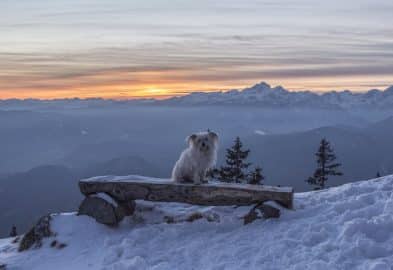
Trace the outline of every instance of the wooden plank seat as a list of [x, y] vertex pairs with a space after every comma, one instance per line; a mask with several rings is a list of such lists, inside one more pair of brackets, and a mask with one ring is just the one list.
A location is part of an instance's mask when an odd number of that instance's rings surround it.
[[216, 182], [203, 184], [199, 185], [174, 182], [168, 179], [161, 179], [137, 176], [100, 176], [81, 180], [80, 179], [79, 184], [80, 191], [86, 196], [79, 209], [79, 214], [85, 214], [94, 217], [99, 222], [110, 225], [115, 225], [125, 217], [123, 216], [132, 215], [135, 207], [135, 200], [141, 200], [163, 202], [175, 202], [199, 205], [208, 205], [215, 206], [236, 205], [240, 206], [247, 205], [260, 204], [267, 201], [274, 201], [287, 208], [292, 208], [293, 204], [293, 188], [289, 187], [279, 187], [260, 185], [237, 184]]

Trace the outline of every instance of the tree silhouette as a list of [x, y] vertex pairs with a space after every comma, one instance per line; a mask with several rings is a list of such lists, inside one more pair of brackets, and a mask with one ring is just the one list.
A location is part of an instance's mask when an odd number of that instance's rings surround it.
[[10, 236], [11, 237], [13, 237], [17, 236], [17, 232], [16, 227], [14, 224], [11, 229]]
[[319, 148], [316, 154], [317, 160], [317, 168], [314, 173], [313, 176], [306, 180], [310, 185], [316, 185], [315, 189], [324, 189], [326, 181], [327, 181], [329, 176], [339, 176], [344, 175], [337, 169], [342, 165], [339, 163], [335, 163], [336, 157], [332, 148], [329, 142], [324, 138], [320, 142]]
[[226, 150], [226, 166], [222, 166], [219, 172], [219, 180], [226, 182], [232, 182], [239, 183], [247, 181], [247, 173], [243, 170], [245, 170], [252, 164], [245, 161], [249, 154], [250, 150], [242, 150], [243, 145], [239, 137], [236, 137], [234, 144], [232, 147]]
[[262, 174], [262, 168], [258, 166], [257, 166], [254, 171], [252, 171], [249, 175], [249, 179], [248, 183], [251, 184], [257, 185], [261, 185], [263, 180], [264, 180], [264, 176]]

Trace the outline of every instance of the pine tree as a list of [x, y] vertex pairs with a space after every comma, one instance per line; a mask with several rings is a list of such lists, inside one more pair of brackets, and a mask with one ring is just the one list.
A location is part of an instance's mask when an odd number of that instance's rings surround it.
[[17, 232], [16, 227], [14, 224], [11, 229], [10, 236], [11, 237], [13, 237], [17, 236]]
[[254, 171], [249, 174], [249, 179], [248, 183], [251, 184], [258, 185], [262, 185], [262, 181], [265, 179], [263, 175], [262, 174], [262, 168], [258, 166], [257, 166]]
[[381, 177], [381, 173], [380, 175], [379, 170], [376, 175], [376, 178], [380, 178]]
[[219, 180], [226, 182], [234, 182], [239, 183], [247, 181], [247, 173], [243, 172], [252, 164], [245, 161], [249, 154], [250, 150], [243, 150], [242, 148], [243, 146], [241, 142], [239, 136], [235, 140], [234, 145], [230, 148], [226, 150], [226, 166], [221, 167], [219, 171]]
[[212, 169], [208, 169], [206, 173], [206, 177], [210, 179], [215, 179], [219, 178], [220, 172], [220, 170], [216, 168], [210, 168]]
[[344, 175], [337, 169], [342, 165], [339, 163], [333, 163], [336, 159], [333, 149], [328, 141], [324, 138], [320, 141], [320, 145], [317, 153], [315, 154], [317, 158], [317, 168], [314, 173], [313, 176], [306, 180], [310, 185], [314, 185], [318, 186], [314, 189], [324, 189], [326, 181], [327, 181], [329, 176], [339, 176]]

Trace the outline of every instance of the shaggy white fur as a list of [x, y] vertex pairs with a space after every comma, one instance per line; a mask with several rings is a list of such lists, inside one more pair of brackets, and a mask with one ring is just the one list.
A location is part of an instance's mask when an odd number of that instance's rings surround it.
[[218, 135], [213, 132], [210, 131], [206, 132], [201, 132], [188, 136], [186, 140], [190, 146], [182, 152], [179, 159], [176, 163], [173, 169], [172, 174], [172, 179], [177, 182], [190, 182], [199, 184], [207, 181], [205, 179], [207, 170], [215, 165], [217, 155], [218, 143]]

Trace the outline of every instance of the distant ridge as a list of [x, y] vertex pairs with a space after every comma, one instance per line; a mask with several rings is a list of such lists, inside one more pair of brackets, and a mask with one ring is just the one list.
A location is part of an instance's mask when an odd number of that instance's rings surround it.
[[16, 108], [28, 109], [36, 107], [43, 108], [48, 108], [62, 106], [65, 108], [75, 108], [98, 107], [117, 105], [189, 105], [193, 106], [210, 105], [250, 105], [268, 108], [308, 108], [331, 109], [387, 109], [393, 107], [393, 85], [384, 90], [372, 89], [366, 92], [359, 93], [348, 90], [338, 91], [331, 91], [320, 94], [313, 91], [290, 91], [281, 86], [272, 87], [265, 82], [261, 82], [252, 86], [240, 90], [236, 89], [224, 91], [208, 92], [193, 92], [187, 95], [174, 97], [162, 100], [153, 99], [117, 100], [112, 99], [94, 98], [81, 99], [77, 98], [48, 100], [30, 99], [16, 99], [0, 100], [0, 109], [12, 109]]
[[290, 91], [280, 86], [272, 87], [263, 81], [251, 87], [240, 90], [235, 90], [212, 92], [207, 93], [203, 92], [195, 92], [184, 96], [172, 98], [160, 101], [158, 103], [186, 105], [258, 105], [264, 107], [270, 107], [321, 108], [341, 109], [362, 108], [390, 108], [393, 104], [393, 85], [384, 90], [372, 89], [363, 93], [356, 93], [348, 90], [340, 91], [331, 91], [320, 94], [312, 91]]

